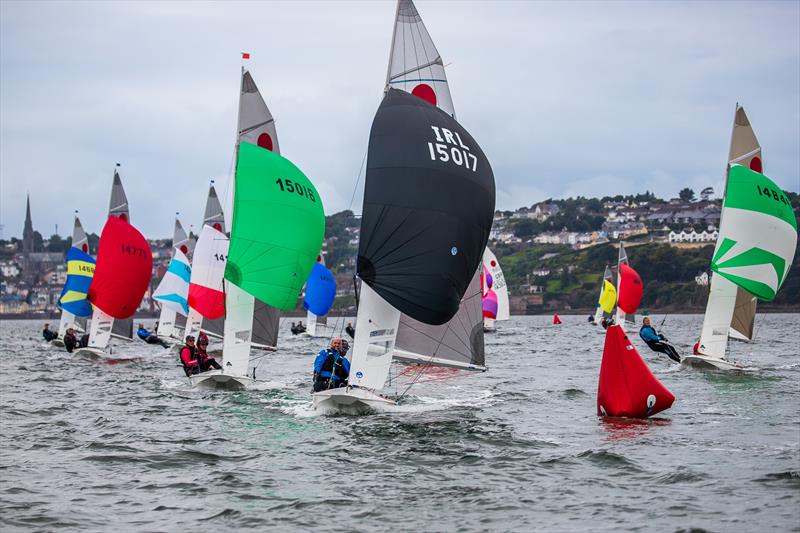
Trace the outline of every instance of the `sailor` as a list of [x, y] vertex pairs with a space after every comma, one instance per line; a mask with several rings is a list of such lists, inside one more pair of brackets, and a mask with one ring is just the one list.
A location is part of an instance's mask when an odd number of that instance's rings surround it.
[[675, 348], [669, 344], [665, 336], [657, 333], [655, 329], [651, 326], [650, 317], [644, 317], [643, 321], [643, 325], [639, 332], [640, 336], [653, 351], [664, 353], [673, 360], [680, 363], [681, 359]]
[[42, 335], [45, 341], [51, 341], [57, 338], [58, 334], [54, 332], [49, 329], [49, 323], [45, 323]]
[[302, 333], [306, 331], [306, 327], [304, 325], [302, 321], [300, 321], [297, 326], [296, 328], [297, 332], [297, 334]]
[[595, 320], [594, 315], [589, 315], [587, 320], [588, 320], [589, 323], [593, 325], [595, 324]]
[[198, 363], [200, 372], [204, 372], [212, 368], [220, 370], [223, 369], [216, 360], [208, 355], [207, 350], [209, 342], [208, 336], [204, 333], [201, 332], [198, 337], [195, 356]]
[[355, 329], [350, 321], [348, 323], [345, 329], [346, 333], [352, 338], [354, 339], [355, 331]]
[[78, 346], [78, 340], [75, 334], [74, 329], [70, 327], [66, 331], [63, 341], [67, 352], [72, 353], [76, 346]]
[[294, 322], [291, 323], [291, 327], [290, 329], [292, 334], [295, 335], [298, 333], [296, 323]]
[[89, 333], [84, 333], [86, 334], [82, 335], [79, 341], [79, 347], [88, 347], [89, 343], [90, 337]]
[[333, 338], [328, 349], [320, 351], [314, 362], [314, 368], [313, 377], [314, 381], [313, 388], [314, 392], [319, 392], [328, 389], [346, 386], [350, 368], [350, 363], [346, 356], [349, 346], [348, 341], [340, 338]]
[[140, 322], [137, 333], [137, 336], [149, 344], [159, 344], [163, 347], [168, 348], [170, 343], [161, 339], [156, 335], [147, 330]]
[[185, 339], [185, 344], [180, 353], [180, 359], [187, 377], [191, 375], [199, 373], [199, 364], [196, 358], [195, 337], [189, 334]]

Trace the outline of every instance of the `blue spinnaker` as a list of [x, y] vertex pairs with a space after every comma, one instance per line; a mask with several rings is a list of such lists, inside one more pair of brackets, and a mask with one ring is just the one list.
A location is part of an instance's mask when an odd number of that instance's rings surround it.
[[315, 263], [306, 285], [306, 292], [303, 307], [318, 316], [323, 316], [327, 314], [334, 301], [336, 293], [336, 282], [332, 274], [325, 266], [320, 263]]

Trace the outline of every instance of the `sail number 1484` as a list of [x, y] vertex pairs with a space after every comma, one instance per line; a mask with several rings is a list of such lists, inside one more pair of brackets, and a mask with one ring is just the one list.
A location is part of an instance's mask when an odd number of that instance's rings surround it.
[[462, 141], [458, 132], [454, 132], [446, 128], [442, 128], [435, 126], [430, 126], [436, 137], [436, 142], [427, 142], [431, 159], [435, 161], [438, 160], [444, 163], [451, 162], [459, 166], [464, 166], [475, 173], [478, 159]]

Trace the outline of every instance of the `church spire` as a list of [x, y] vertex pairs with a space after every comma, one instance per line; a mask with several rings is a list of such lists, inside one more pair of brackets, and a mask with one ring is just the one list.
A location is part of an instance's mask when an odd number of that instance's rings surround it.
[[26, 216], [24, 225], [23, 236], [23, 252], [27, 254], [34, 251], [34, 232], [32, 224], [30, 205], [30, 197], [28, 193], [27, 197]]

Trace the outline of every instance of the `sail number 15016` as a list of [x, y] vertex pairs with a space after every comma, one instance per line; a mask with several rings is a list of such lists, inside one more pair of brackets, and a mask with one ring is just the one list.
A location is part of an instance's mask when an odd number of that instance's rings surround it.
[[280, 188], [282, 192], [296, 193], [300, 196], [307, 198], [313, 202], [316, 202], [314, 193], [311, 189], [291, 180], [279, 178], [275, 182]]

